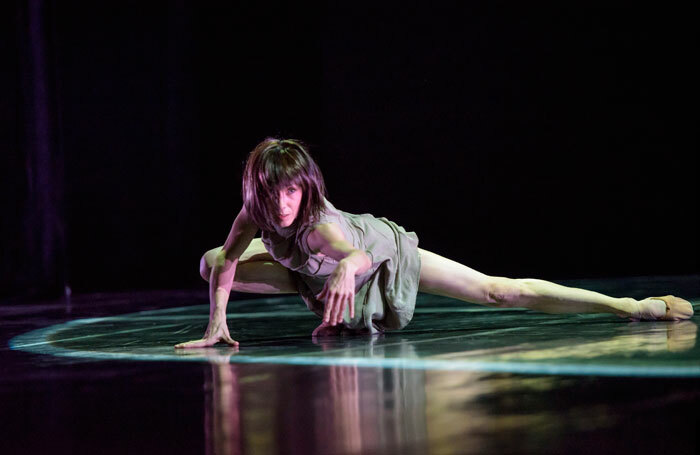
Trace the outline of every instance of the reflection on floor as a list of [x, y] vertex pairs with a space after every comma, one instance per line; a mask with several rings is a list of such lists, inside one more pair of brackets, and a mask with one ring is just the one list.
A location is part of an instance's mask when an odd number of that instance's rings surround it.
[[[0, 424], [9, 436], [9, 453], [51, 450], [55, 453], [81, 453], [104, 447], [107, 453], [123, 451], [233, 453], [394, 453], [624, 452], [649, 453], [659, 450], [694, 453], [697, 408], [700, 403], [700, 349], [696, 342], [696, 321], [633, 323], [612, 316], [592, 315], [553, 316], [518, 310], [495, 310], [420, 294], [417, 313], [407, 330], [382, 335], [311, 339], [310, 334], [318, 321], [296, 297], [235, 301], [230, 305], [230, 327], [241, 349], [219, 347], [184, 353], [172, 349], [174, 343], [200, 336], [207, 319], [206, 295], [188, 293], [151, 293], [80, 299], [68, 304], [60, 302], [29, 306], [7, 305], [2, 309], [4, 349], [0, 358], [5, 368], [0, 386], [0, 397], [6, 410]], [[646, 279], [644, 287], [659, 286], [647, 295], [669, 291], [692, 300], [698, 310], [699, 277]], [[579, 285], [617, 295], [634, 295], [634, 279], [563, 284]], [[98, 435], [86, 437], [85, 427]], [[38, 427], [46, 437], [36, 438]]]

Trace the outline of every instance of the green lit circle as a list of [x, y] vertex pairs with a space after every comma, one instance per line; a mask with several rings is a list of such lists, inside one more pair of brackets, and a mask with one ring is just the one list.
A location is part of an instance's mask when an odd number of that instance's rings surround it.
[[290, 296], [232, 302], [228, 318], [233, 337], [241, 343], [239, 351], [223, 346], [192, 351], [174, 349], [173, 344], [201, 337], [207, 323], [208, 306], [199, 305], [140, 312], [117, 316], [74, 320], [25, 333], [10, 340], [11, 349], [47, 355], [91, 359], [114, 359], [152, 361], [183, 361], [312, 365], [348, 365], [368, 367], [486, 371], [532, 374], [675, 377], [700, 377], [700, 350], [696, 343], [697, 326], [693, 320], [678, 322], [628, 322], [609, 315], [550, 315], [515, 309], [496, 309], [467, 304], [450, 299], [420, 294], [414, 319], [405, 329], [376, 336], [358, 335], [312, 340], [310, 335], [319, 320], [304, 307], [299, 297]]

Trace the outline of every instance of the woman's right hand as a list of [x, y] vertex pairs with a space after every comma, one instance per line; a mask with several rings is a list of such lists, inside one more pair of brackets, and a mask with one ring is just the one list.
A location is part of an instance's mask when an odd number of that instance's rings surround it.
[[180, 349], [185, 348], [197, 348], [213, 346], [220, 341], [226, 343], [230, 346], [238, 347], [239, 343], [231, 338], [227, 325], [225, 315], [215, 314], [210, 320], [203, 338], [182, 343], [175, 345], [175, 348]]

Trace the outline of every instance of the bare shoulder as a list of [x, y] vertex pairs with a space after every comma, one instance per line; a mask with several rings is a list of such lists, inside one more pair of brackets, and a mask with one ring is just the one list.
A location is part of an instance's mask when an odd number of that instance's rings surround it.
[[258, 227], [249, 216], [244, 205], [233, 222], [227, 238], [224, 244], [223, 250], [225, 250], [227, 257], [240, 257], [248, 246], [249, 246], [258, 230]]
[[245, 206], [245, 204], [243, 204], [239, 212], [238, 217], [239, 217], [243, 220], [249, 221], [250, 220], [249, 215]]
[[250, 229], [254, 227], [257, 229], [257, 227], [247, 211], [245, 205], [242, 205], [241, 209], [235, 220], [235, 223], [239, 223], [242, 226], [244, 226]]

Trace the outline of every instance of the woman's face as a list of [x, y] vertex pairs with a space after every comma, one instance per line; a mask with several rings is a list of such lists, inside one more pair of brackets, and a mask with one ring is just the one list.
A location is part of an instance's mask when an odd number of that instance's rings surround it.
[[277, 216], [275, 223], [282, 227], [287, 227], [291, 225], [297, 217], [303, 194], [302, 190], [296, 183], [279, 189], [279, 204]]

